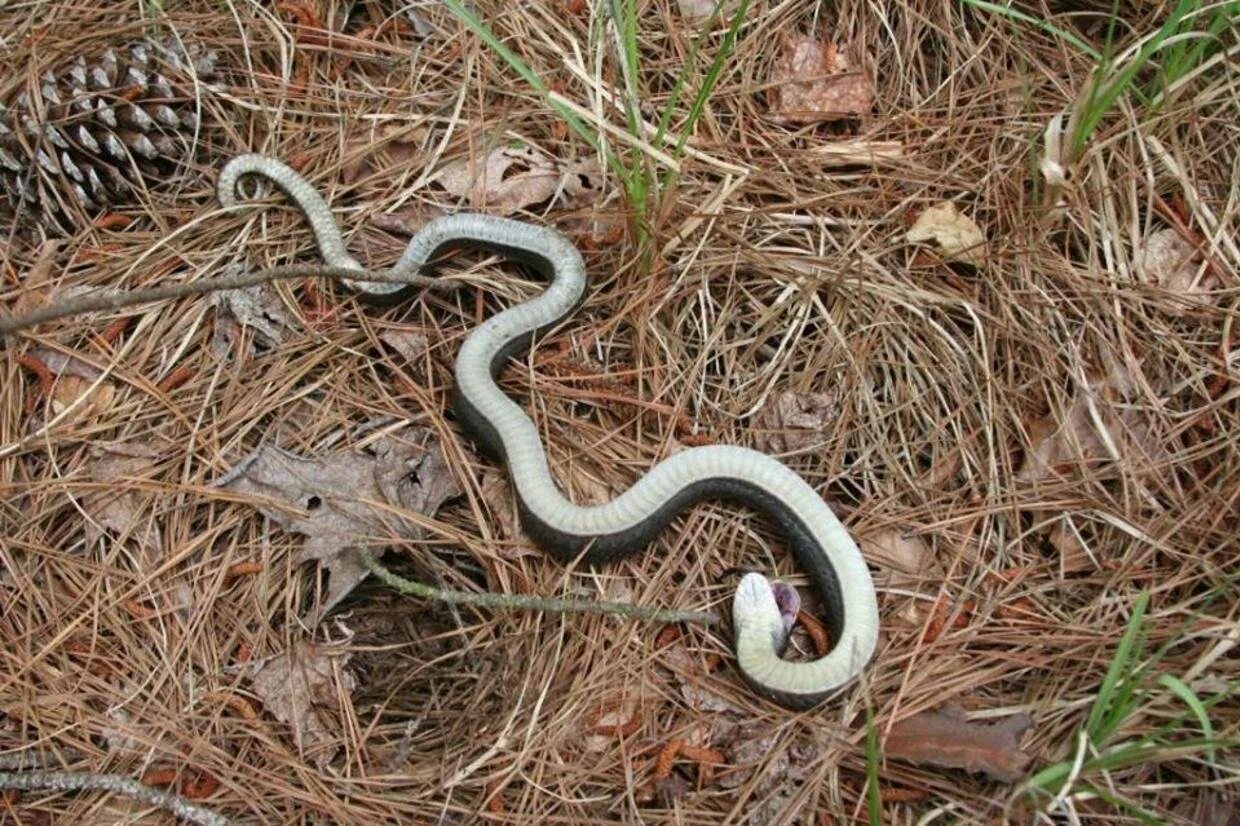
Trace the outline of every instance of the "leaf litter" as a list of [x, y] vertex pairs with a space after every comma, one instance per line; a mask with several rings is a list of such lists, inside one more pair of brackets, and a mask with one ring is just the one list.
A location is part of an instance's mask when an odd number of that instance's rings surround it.
[[595, 160], [584, 159], [563, 163], [524, 146], [496, 148], [481, 158], [471, 156], [452, 162], [440, 170], [433, 179], [450, 194], [467, 202], [470, 209], [491, 211], [497, 214], [505, 215], [557, 198], [563, 207], [591, 202], [602, 192], [602, 171]]
[[1028, 714], [1018, 713], [994, 722], [976, 722], [968, 720], [962, 709], [949, 705], [936, 710], [921, 712], [894, 724], [884, 742], [883, 751], [887, 757], [984, 774], [998, 781], [1014, 782], [1022, 778], [1032, 757], [1020, 750], [1020, 739], [1033, 722]]
[[774, 99], [770, 112], [776, 120], [787, 123], [810, 123], [854, 118], [868, 114], [873, 107], [875, 96], [874, 82], [865, 70], [855, 66], [855, 61], [834, 43], [823, 41], [811, 35], [801, 35], [788, 39], [771, 69], [770, 82]]
[[978, 225], [969, 217], [959, 212], [955, 204], [950, 201], [942, 201], [925, 209], [917, 218], [913, 226], [906, 234], [906, 239], [911, 243], [934, 242], [947, 260], [956, 261], [978, 267], [985, 265], [985, 237]]
[[255, 507], [286, 530], [306, 536], [305, 543], [294, 561], [298, 564], [317, 559], [329, 575], [328, 589], [312, 615], [320, 619], [369, 574], [359, 561], [358, 551], [392, 538], [419, 539], [426, 531], [401, 515], [402, 509], [432, 516], [445, 502], [461, 494], [461, 489], [446, 460], [439, 438], [427, 428], [408, 427], [374, 441], [369, 452], [349, 451], [324, 458], [308, 458], [271, 445], [261, 446], [215, 484], [243, 494], [260, 498]]
[[328, 745], [344, 738], [345, 730], [332, 724], [331, 712], [350, 702], [351, 695], [357, 686], [356, 678], [346, 668], [351, 656], [344, 645], [316, 643], [299, 639], [285, 652], [246, 665], [243, 670], [251, 681], [251, 689], [263, 702], [265, 709], [291, 729], [294, 741], [300, 754], [312, 756], [320, 770], [329, 764], [339, 749]]

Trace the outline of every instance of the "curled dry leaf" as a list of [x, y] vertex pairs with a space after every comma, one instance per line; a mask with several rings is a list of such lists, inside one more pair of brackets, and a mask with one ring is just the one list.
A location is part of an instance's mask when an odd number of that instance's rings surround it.
[[768, 725], [751, 724], [735, 728], [729, 743], [720, 743], [728, 754], [730, 767], [723, 770], [718, 777], [718, 784], [726, 790], [753, 783], [753, 800], [758, 801], [748, 813], [748, 823], [757, 824], [798, 822], [796, 816], [804, 802], [798, 803], [804, 785], [815, 768], [816, 749], [809, 743], [781, 744], [782, 734], [772, 732]]
[[430, 341], [427, 335], [423, 330], [415, 329], [388, 329], [379, 334], [379, 340], [393, 348], [411, 367], [419, 365], [430, 346]]
[[948, 768], [956, 768], [983, 773], [996, 780], [1014, 782], [1022, 777], [1031, 758], [1020, 750], [1020, 738], [1033, 722], [1029, 715], [1022, 712], [992, 723], [968, 721], [961, 710], [950, 705], [940, 709], [923, 712], [897, 722], [890, 731], [884, 746], [885, 757]]
[[922, 537], [892, 528], [883, 528], [860, 537], [860, 546], [867, 561], [878, 565], [885, 574], [886, 584], [896, 587], [919, 581], [933, 565], [934, 556], [928, 543]]
[[[1219, 282], [1212, 269], [1205, 262], [1198, 249], [1173, 228], [1156, 230], [1144, 241], [1139, 258], [1138, 270], [1146, 281], [1199, 306], [1205, 306], [1211, 302], [1210, 290], [1219, 288]], [[1181, 313], [1189, 307], [1179, 306], [1177, 310]]]
[[84, 523], [88, 544], [96, 542], [106, 530], [134, 543], [139, 551], [139, 560], [147, 570], [155, 569], [164, 557], [164, 544], [161, 529], [147, 506], [150, 498], [135, 483], [153, 470], [158, 452], [150, 447], [134, 443], [113, 443], [90, 448], [88, 471], [91, 479], [100, 489], [82, 497], [81, 506], [90, 518]]
[[1152, 468], [1167, 460], [1169, 453], [1155, 432], [1150, 418], [1140, 410], [1117, 403], [1131, 387], [1131, 380], [1126, 371], [1113, 369], [1109, 374], [1091, 373], [1084, 388], [1078, 387], [1060, 422], [1055, 412], [1030, 423], [1027, 428], [1030, 444], [1017, 475], [1019, 481], [1036, 482], [1061, 475], [1079, 465], [1093, 465], [1119, 457], [1126, 466]]
[[62, 423], [81, 423], [91, 421], [110, 410], [115, 400], [116, 388], [111, 382], [103, 381], [95, 385], [104, 372], [85, 361], [61, 351], [48, 348], [35, 348], [28, 352], [30, 356], [47, 367], [55, 377], [47, 403], [49, 419], [60, 415], [72, 407], [74, 411]]
[[890, 162], [900, 160], [905, 157], [904, 145], [898, 141], [878, 141], [855, 140], [824, 144], [816, 148], [815, 152], [820, 162], [824, 167], [833, 168], [858, 165], [877, 166]]
[[586, 751], [596, 753], [613, 751], [618, 738], [630, 737], [640, 729], [643, 723], [640, 699], [634, 695], [625, 694], [619, 697], [603, 700], [587, 718], [582, 729], [584, 736], [584, 747]]
[[401, 171], [417, 168], [424, 154], [423, 144], [426, 136], [426, 129], [410, 129], [405, 125], [388, 121], [378, 124], [372, 129], [359, 130], [347, 139], [343, 154], [345, 163], [340, 174], [341, 183], [348, 186], [374, 172]]
[[[253, 330], [256, 340], [267, 348], [276, 348], [281, 344], [286, 332], [296, 329], [296, 322], [285, 309], [283, 301], [271, 285], [263, 284], [248, 288], [221, 291], [214, 294], [212, 300], [217, 309], [215, 329], [212, 342], [212, 352], [219, 358], [224, 359], [232, 350], [242, 327]], [[225, 275], [233, 275], [241, 271], [240, 265], [226, 268]]]
[[465, 158], [448, 165], [438, 173], [435, 179], [443, 188], [456, 197], [467, 199], [472, 209], [489, 208], [500, 214], [507, 214], [550, 199], [558, 188], [560, 173], [554, 162], [527, 148], [502, 147], [491, 151], [480, 163], [474, 158]]
[[754, 425], [759, 446], [772, 453], [791, 453], [810, 449], [826, 443], [833, 426], [839, 421], [841, 409], [841, 391], [837, 384], [835, 389], [829, 392], [801, 393], [787, 391], [768, 401], [755, 416]]
[[528, 147], [502, 147], [489, 152], [483, 159], [465, 158], [445, 166], [434, 178], [450, 194], [468, 201], [471, 209], [486, 209], [504, 215], [547, 201], [557, 196], [567, 205], [593, 202], [602, 194], [602, 171], [592, 159], [579, 160], [564, 164], [543, 156]]
[[911, 243], [934, 241], [948, 261], [957, 261], [979, 267], [985, 263], [985, 238], [981, 230], [972, 219], [958, 212], [954, 202], [943, 201], [928, 208], [918, 216], [913, 226], [906, 234], [907, 241]]
[[356, 683], [354, 676], [345, 669], [351, 655], [341, 646], [317, 644], [303, 640], [297, 642], [286, 652], [245, 666], [253, 692], [262, 700], [266, 710], [291, 728], [295, 744], [300, 754], [310, 753], [320, 770], [335, 756], [337, 749], [327, 745], [343, 737], [344, 731], [333, 735], [329, 711], [349, 702]]
[[[690, 22], [705, 22], [715, 12], [716, 0], [678, 0], [678, 8], [681, 16]], [[730, 20], [735, 11], [737, 4], [736, 0], [724, 0], [723, 6], [720, 10], [722, 19]]]
[[873, 81], [864, 70], [854, 67], [853, 62], [833, 43], [825, 43], [809, 35], [801, 35], [788, 40], [772, 67], [770, 83], [775, 99], [770, 113], [779, 121], [791, 123], [809, 123], [857, 117], [869, 113], [874, 103], [875, 91]]
[[215, 484], [246, 494], [284, 503], [284, 507], [255, 503], [258, 510], [286, 529], [308, 537], [296, 561], [319, 560], [330, 574], [328, 590], [313, 616], [319, 619], [368, 575], [357, 558], [357, 548], [377, 545], [386, 537], [419, 538], [425, 531], [400, 516], [400, 509], [433, 515], [444, 502], [462, 493], [446, 462], [440, 442], [431, 430], [411, 427], [376, 442], [370, 452], [348, 452], [322, 459], [306, 458], [275, 447], [262, 446]]

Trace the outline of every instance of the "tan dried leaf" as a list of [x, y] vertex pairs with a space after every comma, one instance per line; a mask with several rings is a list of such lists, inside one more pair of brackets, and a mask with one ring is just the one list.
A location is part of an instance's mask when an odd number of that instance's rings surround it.
[[89, 421], [109, 411], [113, 404], [116, 392], [115, 385], [106, 381], [102, 382], [92, 391], [96, 381], [103, 375], [102, 371], [79, 358], [51, 348], [35, 348], [30, 351], [30, 355], [47, 366], [57, 377], [48, 402], [50, 416], [58, 416], [71, 407], [75, 410], [62, 422], [66, 424]]
[[[258, 342], [268, 348], [277, 348], [282, 342], [286, 331], [296, 330], [296, 320], [286, 311], [283, 300], [270, 284], [261, 284], [253, 287], [221, 291], [214, 294], [212, 301], [217, 309], [215, 330], [212, 342], [212, 351], [219, 358], [224, 358], [232, 349], [241, 327], [252, 329]], [[239, 271], [240, 267], [227, 267], [224, 274], [231, 275]]]
[[[1219, 288], [1219, 282], [1212, 269], [1206, 265], [1198, 249], [1174, 229], [1166, 228], [1154, 232], [1144, 241], [1139, 258], [1139, 271], [1147, 282], [1162, 288], [1199, 306], [1208, 305], [1212, 300], [1209, 291]], [[1189, 308], [1179, 307], [1180, 313]]]
[[374, 128], [358, 131], [346, 140], [344, 155], [346, 162], [341, 170], [340, 177], [342, 185], [349, 186], [373, 172], [416, 168], [424, 153], [423, 144], [426, 133], [424, 129], [411, 129], [401, 124], [385, 121]]
[[972, 219], [958, 212], [954, 202], [943, 201], [928, 208], [919, 215], [913, 226], [906, 234], [907, 241], [911, 243], [934, 241], [948, 261], [957, 261], [979, 267], [985, 264], [985, 238], [981, 230]]
[[496, 549], [498, 557], [508, 560], [515, 560], [528, 556], [541, 556], [540, 552], [530, 544], [521, 527], [517, 503], [509, 482], [505, 476], [495, 471], [487, 471], [484, 475], [481, 484], [481, 496], [488, 509], [491, 518], [488, 524], [497, 528], [496, 533], [499, 540]]
[[[1116, 404], [1115, 399], [1124, 397], [1120, 387], [1132, 387], [1127, 371], [1112, 371], [1110, 375], [1095, 374], [1088, 377], [1086, 388], [1077, 390], [1060, 423], [1054, 412], [1029, 424], [1027, 428], [1030, 444], [1017, 475], [1019, 481], [1039, 481], [1060, 475], [1078, 465], [1097, 464], [1117, 457], [1135, 466], [1156, 467], [1168, 459], [1169, 453], [1156, 434], [1150, 418], [1140, 410]], [[1091, 406], [1098, 412], [1096, 419]]]
[[393, 348], [412, 368], [420, 365], [430, 345], [430, 341], [425, 331], [417, 329], [388, 329], [379, 334], [379, 340]]
[[618, 738], [622, 736], [631, 736], [642, 723], [641, 712], [641, 704], [638, 696], [626, 695], [603, 700], [598, 704], [594, 713], [589, 716], [583, 729], [584, 739], [583, 745], [586, 751], [596, 753], [614, 751]]
[[[714, 12], [717, 0], [678, 0], [678, 8], [681, 16], [687, 20], [694, 22], [705, 22]], [[724, 8], [720, 11], [725, 15], [731, 15], [737, 3], [725, 1]]]
[[1014, 782], [1023, 776], [1030, 757], [1020, 750], [1020, 738], [1033, 722], [1030, 716], [1021, 712], [992, 723], [968, 721], [961, 710], [950, 705], [939, 709], [920, 713], [900, 721], [892, 727], [884, 745], [884, 756], [918, 763], [982, 773], [996, 780]]
[[860, 546], [867, 561], [878, 565], [888, 585], [897, 586], [906, 585], [921, 579], [934, 563], [933, 553], [928, 543], [920, 536], [903, 532], [894, 528], [883, 528], [860, 537]]
[[349, 452], [322, 459], [305, 458], [276, 447], [262, 446], [216, 483], [242, 493], [284, 503], [286, 507], [271, 507], [258, 501], [256, 508], [286, 529], [308, 537], [296, 562], [319, 560], [330, 574], [328, 591], [312, 616], [319, 619], [368, 575], [357, 558], [357, 548], [372, 548], [386, 537], [419, 538], [425, 531], [398, 514], [403, 509], [432, 516], [444, 502], [462, 493], [448, 466], [438, 438], [428, 429], [411, 427], [375, 442], [370, 453]]
[[782, 454], [806, 450], [822, 445], [827, 441], [832, 427], [840, 418], [842, 389], [838, 386], [830, 392], [802, 393], [786, 391], [764, 405], [755, 416], [754, 423], [758, 444], [767, 451]]
[[93, 545], [106, 530], [135, 543], [140, 553], [140, 560], [148, 570], [153, 570], [163, 561], [164, 545], [161, 529], [149, 509], [150, 493], [144, 493], [136, 482], [150, 475], [159, 454], [153, 448], [135, 443], [112, 443], [91, 448], [87, 467], [90, 478], [102, 488], [81, 498], [81, 506], [90, 518], [84, 525], [88, 543]]
[[351, 656], [340, 646], [322, 645], [302, 640], [295, 643], [289, 651], [249, 665], [246, 670], [251, 679], [252, 690], [262, 700], [265, 707], [275, 718], [290, 726], [299, 754], [311, 756], [320, 769], [325, 767], [339, 750], [330, 743], [342, 739], [344, 731], [333, 733], [330, 712], [351, 704], [351, 695], [356, 686], [356, 678], [345, 668]]
[[809, 35], [801, 35], [787, 40], [780, 56], [773, 64], [770, 80], [776, 98], [771, 113], [779, 121], [794, 123], [809, 123], [855, 117], [868, 114], [874, 104], [875, 90], [873, 81], [864, 70], [854, 67], [848, 57], [833, 43], [825, 43]]
[[464, 158], [445, 167], [434, 178], [443, 188], [456, 197], [467, 199], [471, 209], [489, 209], [499, 214], [510, 214], [526, 207], [546, 201], [555, 195], [559, 186], [561, 173], [554, 162], [525, 147], [519, 148], [501, 147], [490, 152], [480, 163], [474, 158]]
[[115, 387], [109, 382], [102, 382], [91, 391], [94, 382], [71, 375], [62, 375], [53, 386], [51, 402], [51, 412], [55, 417], [76, 404], [74, 411], [66, 421], [80, 422], [94, 419], [111, 409], [115, 395]]
[[1048, 537], [1051, 544], [1058, 552], [1060, 556], [1059, 568], [1061, 573], [1075, 573], [1097, 568], [1096, 562], [1072, 523], [1070, 515], [1065, 514], [1062, 518], [1058, 519], [1050, 531]]
[[564, 165], [561, 181], [564, 206], [578, 206], [592, 204], [598, 201], [602, 195], [605, 175], [596, 158], [592, 157], [569, 162]]

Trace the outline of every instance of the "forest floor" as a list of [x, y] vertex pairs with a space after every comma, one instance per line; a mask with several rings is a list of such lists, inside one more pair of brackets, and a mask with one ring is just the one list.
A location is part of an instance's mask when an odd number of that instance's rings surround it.
[[[771, 523], [736, 505], [704, 502], [676, 518], [645, 551], [599, 570], [555, 562], [523, 535], [503, 469], [466, 439], [449, 408], [459, 342], [487, 316], [539, 294], [535, 275], [481, 254], [459, 254], [441, 268], [460, 288], [375, 307], [338, 285], [307, 278], [49, 320], [0, 341], [0, 772], [0, 823], [171, 822], [173, 814], [270, 823], [1052, 823], [1107, 822], [1236, 823], [1238, 778], [1240, 431], [1240, 105], [1237, 3], [1102, 3], [727, 3], [713, 19], [710, 0], [396, 4], [323, 0], [116, 3], [14, 2], [0, 11], [7, 74], [0, 81], [0, 313], [17, 314], [79, 297], [322, 260], [304, 216], [276, 191], [223, 210], [214, 183], [229, 157], [261, 151], [296, 167], [329, 202], [357, 259], [387, 266], [430, 217], [467, 208], [560, 229], [584, 252], [590, 286], [583, 306], [505, 370], [500, 384], [535, 420], [562, 488], [579, 503], [607, 502], [673, 452], [700, 444], [742, 444], [779, 456], [820, 491], [858, 541], [878, 588], [881, 641], [858, 682], [818, 709], [794, 713], [755, 696], [733, 665], [728, 606], [740, 572], [758, 570], [800, 586], [806, 609], [790, 657], [815, 657], [817, 600]], [[398, 594], [359, 567], [359, 547], [399, 574], [447, 590], [615, 601], [721, 615], [715, 624], [449, 605]], [[52, 772], [76, 772], [109, 790], [32, 789]]]

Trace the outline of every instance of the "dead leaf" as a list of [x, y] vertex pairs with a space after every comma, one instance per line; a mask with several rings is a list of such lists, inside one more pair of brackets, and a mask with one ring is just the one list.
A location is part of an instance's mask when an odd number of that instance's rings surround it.
[[950, 201], [943, 201], [928, 208], [920, 214], [906, 236], [907, 242], [916, 243], [931, 241], [936, 243], [947, 260], [957, 261], [979, 267], [985, 263], [985, 238], [979, 227], [968, 217], [958, 212], [955, 204]]
[[561, 175], [554, 162], [528, 148], [501, 147], [490, 152], [480, 163], [474, 158], [465, 158], [445, 166], [433, 179], [451, 194], [467, 200], [471, 209], [487, 208], [501, 215], [509, 214], [529, 206], [546, 201], [556, 193]]
[[561, 180], [562, 198], [565, 206], [578, 206], [592, 204], [598, 201], [602, 194], [605, 177], [596, 157], [574, 160], [564, 165]]
[[[267, 283], [248, 288], [221, 291], [214, 294], [213, 302], [217, 309], [215, 330], [212, 342], [212, 352], [221, 360], [232, 352], [241, 328], [249, 328], [253, 330], [258, 343], [269, 349], [274, 349], [282, 343], [285, 333], [297, 329], [297, 322], [285, 309], [283, 301], [273, 287]], [[240, 267], [227, 267], [224, 274], [233, 274], [238, 271]]]
[[759, 445], [767, 451], [782, 454], [807, 450], [825, 444], [840, 417], [842, 389], [834, 389], [829, 392], [799, 393], [787, 391], [765, 404], [755, 417], [754, 424]]
[[90, 448], [88, 471], [91, 479], [104, 489], [82, 496], [81, 506], [90, 518], [84, 525], [88, 544], [94, 544], [102, 535], [102, 528], [115, 533], [118, 537], [134, 542], [140, 552], [140, 560], [147, 570], [153, 570], [164, 558], [164, 545], [161, 529], [149, 511], [151, 495], [143, 492], [135, 482], [150, 475], [159, 454], [157, 450], [138, 443], [113, 443]]
[[1071, 514], [1063, 514], [1054, 524], [1048, 535], [1049, 542], [1059, 553], [1059, 569], [1061, 573], [1076, 573], [1088, 570], [1094, 570], [1097, 566], [1096, 558], [1091, 554], [1072, 522]]
[[57, 377], [48, 400], [49, 417], [59, 416], [72, 406], [75, 410], [63, 422], [64, 424], [90, 421], [110, 410], [115, 400], [116, 388], [111, 382], [105, 381], [95, 384], [103, 374], [103, 371], [74, 356], [48, 348], [33, 348], [28, 354], [41, 362]]
[[413, 329], [388, 329], [379, 334], [379, 339], [392, 348], [411, 365], [417, 365], [425, 355], [429, 347], [429, 338], [423, 330]]
[[[1126, 464], [1154, 468], [1166, 461], [1170, 454], [1155, 432], [1150, 418], [1140, 410], [1122, 405], [1123, 388], [1133, 386], [1125, 371], [1113, 372], [1108, 376], [1092, 372], [1083, 389], [1078, 387], [1060, 422], [1055, 411], [1030, 423], [1027, 428], [1030, 444], [1016, 477], [1018, 481], [1035, 482], [1060, 476], [1075, 466], [1093, 465], [1116, 458], [1110, 446]], [[1096, 419], [1092, 407], [1098, 414]]]
[[338, 747], [327, 745], [343, 738], [344, 732], [333, 733], [329, 712], [340, 708], [343, 703], [351, 703], [350, 697], [356, 686], [356, 678], [345, 668], [351, 656], [342, 646], [316, 644], [303, 640], [295, 643], [289, 651], [248, 665], [245, 669], [251, 679], [252, 690], [262, 700], [266, 710], [291, 728], [294, 741], [301, 755], [311, 753], [316, 765], [322, 770], [338, 752]]
[[368, 220], [370, 224], [389, 233], [412, 237], [429, 221], [447, 214], [447, 211], [433, 204], [418, 203], [393, 213], [377, 213], [369, 216]]
[[880, 567], [880, 573], [888, 586], [901, 587], [920, 580], [934, 563], [933, 553], [928, 543], [920, 536], [889, 527], [877, 530], [859, 537], [860, 546], [867, 561]]
[[[46, 304], [53, 270], [62, 244], [60, 240], [50, 239], [42, 243], [35, 261], [22, 277], [22, 288], [13, 305], [13, 314], [22, 314], [30, 312]], [[5, 260], [9, 257], [6, 253]]]
[[411, 427], [375, 442], [370, 453], [353, 451], [321, 459], [306, 458], [273, 446], [262, 446], [215, 484], [246, 494], [284, 503], [289, 507], [274, 507], [256, 502], [257, 509], [287, 530], [307, 536], [296, 563], [319, 560], [330, 575], [327, 594], [311, 616], [321, 618], [368, 575], [357, 558], [357, 549], [373, 546], [385, 537], [419, 538], [425, 531], [400, 515], [400, 509], [431, 515], [446, 501], [462, 493], [446, 462], [440, 442], [431, 430]]
[[401, 123], [385, 121], [370, 129], [360, 130], [346, 140], [344, 155], [346, 162], [341, 170], [340, 177], [342, 185], [351, 186], [362, 178], [374, 172], [416, 168], [424, 154], [423, 146], [427, 130], [416, 128], [412, 129]]
[[596, 159], [588, 158], [562, 162], [544, 156], [527, 147], [502, 147], [491, 151], [484, 159], [464, 158], [444, 167], [433, 179], [452, 195], [468, 200], [471, 209], [487, 209], [502, 215], [555, 199], [564, 207], [575, 207], [595, 203], [603, 194], [604, 174]]
[[[716, 0], [678, 0], [678, 7], [681, 16], [687, 20], [695, 22], [705, 22], [715, 12]], [[735, 11], [736, 1], [726, 2], [721, 10], [721, 18], [730, 20]]]
[[594, 713], [588, 716], [583, 727], [584, 741], [583, 745], [586, 751], [596, 753], [614, 751], [618, 738], [631, 736], [638, 731], [643, 722], [640, 698], [636, 696], [624, 695], [601, 701], [596, 707]]
[[490, 517], [488, 524], [497, 528], [496, 534], [499, 541], [494, 546], [497, 555], [502, 559], [514, 561], [527, 556], [540, 557], [541, 553], [531, 544], [521, 528], [517, 502], [507, 478], [499, 472], [488, 471], [484, 474], [481, 484], [481, 499], [488, 506]]
[[93, 382], [74, 376], [63, 376], [54, 384], [51, 401], [51, 415], [59, 415], [86, 397], [69, 418], [69, 421], [83, 421], [93, 419], [109, 410], [112, 406], [115, 395], [115, 388], [110, 382], [102, 382], [92, 391]]
[[771, 113], [777, 120], [790, 123], [810, 123], [856, 117], [870, 112], [874, 102], [875, 92], [873, 81], [865, 71], [855, 68], [849, 58], [833, 43], [825, 43], [809, 35], [801, 35], [787, 40], [779, 58], [773, 64], [770, 79], [775, 98]]
[[1031, 758], [1020, 750], [1020, 738], [1032, 723], [1031, 716], [1022, 712], [992, 723], [968, 721], [961, 710], [952, 706], [945, 706], [940, 709], [920, 713], [900, 721], [891, 728], [884, 746], [885, 757], [948, 768], [956, 768], [983, 773], [996, 780], [1014, 782], [1022, 778]]
[[806, 780], [815, 767], [816, 750], [808, 741], [791, 744], [780, 743], [786, 735], [772, 732], [768, 725], [751, 724], [734, 730], [731, 743], [723, 745], [730, 757], [729, 764], [718, 776], [717, 784], [724, 789], [733, 789], [752, 783], [752, 800], [757, 801], [747, 813], [747, 822], [751, 824], [788, 823], [801, 822], [794, 819], [800, 806], [796, 801]]
[[[1167, 228], [1153, 232], [1142, 246], [1138, 260], [1138, 271], [1147, 282], [1164, 289], [1199, 306], [1206, 306], [1213, 300], [1208, 292], [1219, 287], [1219, 282], [1212, 269], [1206, 265], [1197, 247], [1188, 241], [1175, 229]], [[1190, 308], [1173, 305], [1175, 314], [1182, 314]]]

